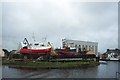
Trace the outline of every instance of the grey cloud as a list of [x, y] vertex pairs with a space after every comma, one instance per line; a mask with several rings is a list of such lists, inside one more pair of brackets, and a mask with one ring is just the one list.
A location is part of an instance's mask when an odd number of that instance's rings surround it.
[[[117, 3], [112, 3], [106, 2], [102, 3], [96, 2], [77, 3], [73, 1], [71, 2], [53, 2], [51, 1], [47, 2], [43, 1], [40, 3], [3, 3], [3, 43], [4, 48], [12, 49], [16, 49], [18, 45], [18, 42], [22, 41], [24, 37], [26, 37], [31, 40], [32, 36], [33, 31], [34, 32], [37, 40], [39, 41], [43, 37], [47, 36], [47, 40], [52, 42], [53, 43], [55, 47], [61, 46], [61, 39], [64, 37], [77, 40], [83, 40], [94, 41], [99, 43], [99, 51], [102, 52], [106, 50], [108, 48], [116, 48], [118, 43], [117, 42], [118, 37], [116, 36], [118, 32], [117, 19], [118, 16], [116, 15], [118, 14], [117, 9]], [[108, 42], [110, 39], [111, 43]]]

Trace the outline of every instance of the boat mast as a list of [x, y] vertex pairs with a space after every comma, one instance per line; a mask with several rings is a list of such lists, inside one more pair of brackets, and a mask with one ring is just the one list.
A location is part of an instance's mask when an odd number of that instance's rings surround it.
[[44, 45], [45, 43], [47, 38], [46, 37], [42, 38], [44, 39], [43, 42]]
[[32, 36], [34, 43], [36, 41], [35, 38], [34, 33], [33, 31], [33, 36]]

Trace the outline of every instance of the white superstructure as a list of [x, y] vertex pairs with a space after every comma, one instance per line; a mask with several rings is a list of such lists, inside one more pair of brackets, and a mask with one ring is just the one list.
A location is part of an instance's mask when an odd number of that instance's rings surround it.
[[29, 43], [25, 37], [24, 41], [19, 43], [18, 50], [19, 50], [24, 47], [26, 47], [28, 49], [37, 49], [35, 50], [40, 49], [47, 49], [52, 47], [47, 43], [48, 44], [46, 44], [34, 41], [33, 43]]

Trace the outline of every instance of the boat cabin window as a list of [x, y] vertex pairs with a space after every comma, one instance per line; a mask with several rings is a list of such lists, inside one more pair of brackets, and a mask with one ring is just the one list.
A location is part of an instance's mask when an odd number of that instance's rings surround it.
[[24, 46], [23, 49], [28, 49], [28, 47], [26, 46]]
[[45, 46], [43, 43], [41, 46]]
[[32, 46], [31, 42], [30, 45], [31, 46]]
[[34, 45], [39, 45], [39, 43], [35, 43]]

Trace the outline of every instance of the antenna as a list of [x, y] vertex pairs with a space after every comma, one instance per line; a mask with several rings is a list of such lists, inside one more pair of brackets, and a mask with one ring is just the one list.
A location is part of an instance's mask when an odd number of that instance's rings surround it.
[[32, 37], [35, 42], [35, 38], [34, 33], [33, 31], [33, 36]]
[[45, 37], [42, 39], [44, 40], [43, 43], [45, 43], [47, 38]]

